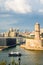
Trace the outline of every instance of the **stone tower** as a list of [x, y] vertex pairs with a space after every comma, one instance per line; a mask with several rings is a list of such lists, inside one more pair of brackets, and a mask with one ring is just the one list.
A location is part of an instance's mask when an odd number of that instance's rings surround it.
[[42, 42], [40, 36], [40, 25], [41, 24], [37, 23], [35, 25], [35, 38], [33, 39], [26, 39], [26, 48], [32, 47], [30, 49], [32, 48], [38, 50], [39, 48], [39, 51], [42, 46]]
[[40, 25], [41, 24], [37, 23], [35, 25], [35, 39], [39, 40], [40, 38]]
[[41, 39], [40, 36], [40, 25], [41, 24], [37, 23], [35, 25], [35, 40], [34, 38], [35, 47], [41, 47], [42, 45]]

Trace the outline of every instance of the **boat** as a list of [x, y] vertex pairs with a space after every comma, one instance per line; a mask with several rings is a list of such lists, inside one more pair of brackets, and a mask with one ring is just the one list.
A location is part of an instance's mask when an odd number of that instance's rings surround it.
[[19, 52], [13, 52], [13, 51], [9, 53], [9, 57], [13, 56], [16, 57], [18, 56], [19, 57], [23, 55]]

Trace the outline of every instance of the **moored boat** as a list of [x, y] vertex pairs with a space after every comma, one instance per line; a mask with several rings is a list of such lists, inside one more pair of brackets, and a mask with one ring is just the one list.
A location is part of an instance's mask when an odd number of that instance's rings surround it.
[[13, 51], [9, 53], [9, 57], [10, 56], [18, 57], [16, 56], [20, 57], [22, 54], [19, 52], [13, 52]]

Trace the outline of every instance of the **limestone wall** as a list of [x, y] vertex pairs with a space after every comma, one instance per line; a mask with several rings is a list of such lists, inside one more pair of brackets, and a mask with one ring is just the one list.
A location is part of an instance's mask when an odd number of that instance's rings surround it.
[[26, 39], [26, 47], [30, 47], [28, 46], [33, 47], [41, 47], [42, 46], [41, 41], [41, 40], [30, 39]]

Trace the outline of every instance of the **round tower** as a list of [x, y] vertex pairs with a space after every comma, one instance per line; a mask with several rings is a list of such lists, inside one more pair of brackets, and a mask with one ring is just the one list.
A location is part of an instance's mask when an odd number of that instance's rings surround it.
[[41, 24], [37, 23], [35, 25], [35, 39], [39, 40], [40, 38], [40, 25]]

